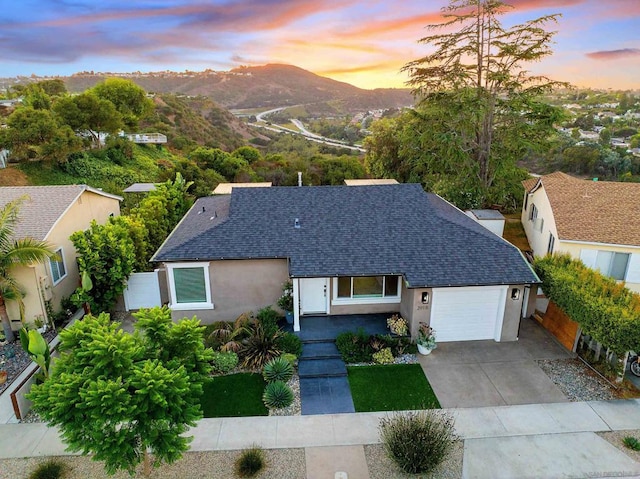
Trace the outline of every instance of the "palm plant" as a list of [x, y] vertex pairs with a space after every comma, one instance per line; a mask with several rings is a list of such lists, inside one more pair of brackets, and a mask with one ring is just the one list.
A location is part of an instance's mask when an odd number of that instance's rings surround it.
[[48, 258], [55, 257], [55, 254], [48, 243], [30, 238], [14, 239], [15, 228], [17, 224], [19, 208], [24, 198], [20, 198], [7, 203], [0, 211], [0, 316], [5, 336], [8, 341], [12, 342], [16, 339], [11, 326], [5, 302], [12, 301], [18, 302], [22, 320], [24, 315], [24, 305], [22, 301], [25, 294], [21, 286], [11, 274], [11, 269], [18, 266], [27, 266], [33, 263], [39, 263], [44, 261]]
[[248, 327], [251, 320], [250, 314], [243, 313], [232, 323], [226, 322], [221, 322], [217, 324], [218, 327], [211, 332], [209, 339], [219, 345], [219, 350], [223, 352], [233, 352], [238, 353], [242, 347], [242, 341], [249, 333]]

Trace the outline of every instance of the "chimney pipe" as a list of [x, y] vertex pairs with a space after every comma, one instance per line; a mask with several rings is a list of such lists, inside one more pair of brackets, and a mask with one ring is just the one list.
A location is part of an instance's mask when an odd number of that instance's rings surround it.
[[298, 172], [298, 186], [301, 187], [302, 185], [302, 172]]

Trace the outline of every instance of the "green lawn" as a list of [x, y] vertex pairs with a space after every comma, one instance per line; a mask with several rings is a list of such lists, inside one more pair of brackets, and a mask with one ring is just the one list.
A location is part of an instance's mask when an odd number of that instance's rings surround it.
[[268, 411], [261, 399], [266, 385], [261, 375], [249, 373], [239, 373], [230, 375], [215, 377], [204, 385], [204, 393], [201, 403], [205, 418], [221, 417], [266, 416]]
[[396, 365], [348, 366], [348, 378], [356, 412], [388, 411], [395, 410], [411, 410], [427, 408], [440, 408], [440, 405], [420, 365], [416, 364], [400, 364]]

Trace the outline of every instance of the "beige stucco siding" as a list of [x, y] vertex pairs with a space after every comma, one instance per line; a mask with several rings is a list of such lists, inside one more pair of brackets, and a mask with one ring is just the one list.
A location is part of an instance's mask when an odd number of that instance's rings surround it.
[[[29, 267], [12, 269], [12, 273], [26, 293], [24, 300], [26, 322], [32, 322], [39, 317], [44, 318], [46, 314], [43, 300], [43, 296], [51, 301], [51, 305], [54, 311], [58, 311], [60, 307], [60, 301], [73, 293], [79, 284], [79, 275], [76, 260], [76, 252], [70, 239], [72, 233], [89, 228], [91, 221], [95, 219], [99, 224], [104, 224], [112, 214], [116, 216], [120, 214], [120, 207], [117, 199], [99, 195], [85, 190], [62, 216], [47, 235], [46, 240], [52, 247], [54, 251], [62, 247], [66, 274], [58, 283], [54, 284], [49, 261]], [[8, 302], [8, 311], [11, 319], [19, 320], [19, 312], [17, 304]]]
[[[623, 245], [618, 245], [582, 243], [561, 241], [556, 251], [567, 253], [572, 257], [577, 259], [581, 259], [581, 251], [584, 249], [625, 253], [633, 254], [637, 255], [640, 254], [640, 247], [636, 247]], [[639, 267], [634, 264], [628, 266], [634, 271], [627, 270], [627, 277], [638, 277], [640, 274]], [[625, 282], [626, 287], [635, 292], [640, 293], [640, 282]]]
[[[519, 330], [522, 313], [525, 289], [525, 285], [510, 285], [507, 291], [505, 307], [501, 333], [500, 337], [500, 341], [514, 341], [518, 339]], [[514, 290], [517, 290], [517, 299], [512, 297]]]
[[[535, 256], [543, 256], [547, 254], [550, 234], [554, 234], [555, 242], [554, 252], [557, 251], [558, 243], [558, 234], [550, 203], [543, 185], [532, 194], [525, 193], [525, 201], [527, 205], [526, 210], [524, 207], [521, 215], [521, 221], [523, 225], [526, 236]], [[537, 219], [543, 219], [542, 230], [536, 228], [536, 224], [528, 219], [533, 204], [535, 205], [538, 211]]]
[[[232, 321], [245, 312], [256, 312], [260, 309], [267, 306], [275, 306], [276, 301], [282, 295], [282, 285], [288, 278], [288, 264], [286, 259], [261, 259], [259, 260], [233, 260], [213, 261], [209, 262], [209, 275], [212, 301], [214, 305], [214, 309], [194, 310], [182, 310], [174, 308], [172, 314], [173, 319], [196, 316], [206, 325], [216, 321]], [[169, 288], [173, 287], [169, 282]]]

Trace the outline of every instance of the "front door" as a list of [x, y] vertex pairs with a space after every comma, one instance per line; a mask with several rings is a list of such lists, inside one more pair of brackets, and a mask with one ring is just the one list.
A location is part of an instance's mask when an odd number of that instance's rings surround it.
[[326, 278], [304, 278], [300, 280], [300, 292], [301, 310], [302, 314], [327, 314], [327, 306], [328, 284]]

